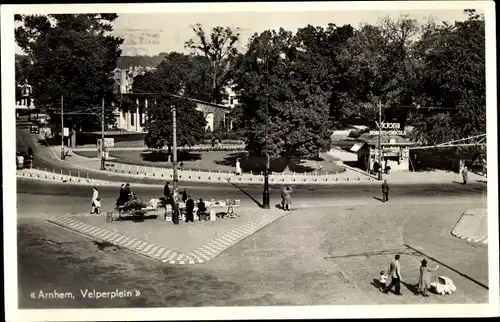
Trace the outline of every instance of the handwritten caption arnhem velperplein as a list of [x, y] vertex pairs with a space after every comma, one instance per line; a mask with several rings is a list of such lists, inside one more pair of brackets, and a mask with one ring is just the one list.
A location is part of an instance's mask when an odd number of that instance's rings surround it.
[[41, 290], [30, 293], [30, 298], [36, 300], [47, 300], [70, 299], [87, 299], [91, 300], [108, 299], [130, 298], [134, 297], [138, 297], [142, 294], [138, 289], [130, 290], [121, 290], [117, 289], [109, 291], [98, 291], [94, 289], [80, 289], [78, 293], [59, 291], [55, 290], [51, 291], [47, 291]]

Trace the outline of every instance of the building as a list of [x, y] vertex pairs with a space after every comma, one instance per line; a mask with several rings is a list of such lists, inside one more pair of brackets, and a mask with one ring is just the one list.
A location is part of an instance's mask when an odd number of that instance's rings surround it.
[[16, 110], [26, 110], [35, 109], [34, 100], [32, 97], [32, 86], [26, 83], [22, 85], [18, 84], [17, 85], [16, 91], [19, 93], [16, 98]]
[[[383, 135], [380, 137], [381, 141], [381, 148], [382, 152], [381, 162], [382, 170], [389, 166], [392, 171], [406, 171], [410, 170], [410, 153], [409, 147], [413, 146], [414, 144], [404, 137], [399, 135]], [[358, 167], [366, 171], [372, 171], [375, 163], [380, 161], [379, 160], [378, 135], [368, 133], [364, 133], [358, 138], [360, 142], [356, 143], [350, 150], [357, 153], [357, 163]]]
[[232, 122], [228, 122], [227, 115], [230, 111], [230, 108], [224, 105], [220, 105], [212, 103], [200, 101], [199, 100], [189, 99], [196, 103], [196, 110], [202, 112], [205, 118], [206, 122], [206, 131], [212, 132], [221, 129], [225, 129], [232, 128]]
[[[115, 84], [115, 92], [121, 95], [126, 95], [133, 102], [135, 102], [136, 109], [127, 112], [123, 111], [118, 108], [114, 108], [114, 115], [116, 120], [115, 125], [115, 129], [134, 132], [144, 132], [144, 126], [146, 118], [146, 113], [147, 107], [151, 104], [155, 104], [155, 99], [151, 95], [145, 94], [133, 93], [133, 82], [134, 78], [147, 72], [155, 69], [151, 68], [145, 68], [140, 66], [124, 70], [116, 68], [114, 76]], [[207, 122], [206, 126], [206, 130], [212, 132], [221, 128], [228, 129], [232, 129], [232, 122], [228, 120], [227, 115], [230, 111], [237, 103], [235, 94], [231, 89], [227, 89], [229, 96], [223, 105], [216, 104], [193, 99], [188, 99], [196, 104], [196, 110], [202, 112]]]

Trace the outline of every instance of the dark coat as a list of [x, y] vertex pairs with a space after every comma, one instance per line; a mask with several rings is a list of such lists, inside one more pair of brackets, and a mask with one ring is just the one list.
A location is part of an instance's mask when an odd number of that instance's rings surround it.
[[205, 202], [201, 201], [202, 202], [198, 202], [198, 210], [199, 212], [203, 212], [207, 211], [206, 207]]
[[382, 192], [387, 193], [389, 192], [389, 187], [388, 183], [384, 182], [382, 185]]
[[166, 197], [171, 195], [171, 194], [168, 184], [166, 184], [164, 188], [164, 196]]
[[187, 197], [187, 192], [185, 191], [183, 191], [182, 196], [182, 201], [185, 202], [187, 201], [188, 195]]
[[190, 198], [186, 200], [186, 210], [191, 211], [193, 211], [195, 204], [194, 206], [194, 202], [193, 199]]

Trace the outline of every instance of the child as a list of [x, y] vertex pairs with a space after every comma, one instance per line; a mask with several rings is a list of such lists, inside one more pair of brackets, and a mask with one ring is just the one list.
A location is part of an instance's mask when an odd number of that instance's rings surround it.
[[383, 291], [386, 285], [387, 280], [388, 276], [389, 275], [386, 275], [384, 271], [381, 271], [380, 274], [379, 283], [380, 291]]

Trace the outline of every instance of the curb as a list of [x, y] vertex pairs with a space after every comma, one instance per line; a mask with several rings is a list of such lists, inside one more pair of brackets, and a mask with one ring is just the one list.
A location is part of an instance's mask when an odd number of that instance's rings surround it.
[[[50, 223], [92, 239], [97, 239], [108, 242], [143, 256], [169, 264], [178, 265], [190, 265], [204, 263], [216, 257], [226, 250], [277, 220], [291, 213], [280, 210], [276, 210], [268, 213], [259, 218], [250, 221], [237, 228], [231, 230], [219, 237], [206, 243], [201, 247], [186, 254], [171, 250], [159, 245], [142, 241], [138, 239], [85, 223], [74, 218], [80, 215], [76, 214], [45, 218], [45, 220]], [[102, 216], [104, 221], [105, 215], [95, 215], [96, 216]]]

